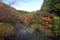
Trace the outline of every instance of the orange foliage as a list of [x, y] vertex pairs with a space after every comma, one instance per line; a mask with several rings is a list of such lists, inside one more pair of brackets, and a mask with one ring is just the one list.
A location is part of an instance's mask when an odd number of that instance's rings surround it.
[[49, 17], [42, 17], [40, 18], [44, 21], [51, 22], [53, 20]]
[[25, 24], [32, 24], [36, 21], [34, 20], [32, 20], [34, 19], [30, 16], [29, 16], [25, 18], [24, 21]]
[[43, 22], [42, 24], [46, 26], [50, 25], [49, 24], [48, 22]]
[[51, 16], [46, 16], [48, 17], [41, 17], [42, 23], [45, 27], [46, 28], [50, 28], [49, 24], [54, 20], [49, 17]]

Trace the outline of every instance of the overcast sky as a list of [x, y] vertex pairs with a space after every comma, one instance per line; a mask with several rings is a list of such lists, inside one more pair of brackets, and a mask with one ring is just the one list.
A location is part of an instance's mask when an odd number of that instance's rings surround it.
[[[12, 5], [11, 6], [18, 10], [31, 11], [35, 11], [41, 9], [41, 8], [43, 1], [44, 0], [16, 0], [14, 4]], [[9, 4], [14, 1], [8, 0], [4, 0], [5, 3]], [[11, 1], [11, 2], [10, 3], [10, 1]]]

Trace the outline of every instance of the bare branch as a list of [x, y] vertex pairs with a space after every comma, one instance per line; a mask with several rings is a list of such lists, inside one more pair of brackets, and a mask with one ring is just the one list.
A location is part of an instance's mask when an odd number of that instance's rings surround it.
[[13, 0], [11, 0], [9, 3], [9, 5], [10, 5], [14, 4], [16, 0], [11, 1]]

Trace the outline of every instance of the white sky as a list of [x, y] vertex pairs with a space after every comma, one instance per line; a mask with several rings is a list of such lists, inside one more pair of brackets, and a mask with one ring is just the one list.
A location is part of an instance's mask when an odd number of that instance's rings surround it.
[[[14, 7], [15, 9], [17, 9], [17, 10], [24, 10], [24, 11], [36, 11], [36, 10], [40, 10], [42, 5], [42, 6], [43, 0], [16, 0], [15, 3], [11, 6]], [[13, 2], [13, 1], [10, 0], [4, 0], [5, 3], [9, 4], [9, 1], [10, 3]], [[11, 1], [11, 2], [10, 2]]]

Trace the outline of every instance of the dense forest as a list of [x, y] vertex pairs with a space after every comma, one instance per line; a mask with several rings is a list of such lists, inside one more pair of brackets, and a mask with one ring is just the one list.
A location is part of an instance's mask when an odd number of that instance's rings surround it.
[[[28, 36], [25, 36], [25, 38], [30, 38], [28, 40], [60, 40], [60, 0], [44, 0], [44, 1], [41, 7], [41, 9], [40, 10], [32, 11], [32, 12], [26, 12], [27, 11], [17, 10], [9, 6], [9, 5], [4, 4], [3, 2], [0, 2], [0, 40], [4, 40], [5, 38], [7, 38], [7, 40], [8, 40], [9, 37], [9, 40], [15, 40], [15, 29], [14, 28], [15, 28], [15, 24], [16, 22], [20, 22], [20, 24], [22, 24], [23, 25], [22, 29], [24, 30], [25, 26], [28, 26], [26, 28], [27, 29], [27, 33], [26, 33]], [[44, 37], [41, 37], [41, 39], [39, 39], [39, 36], [42, 36], [40, 35], [42, 33], [42, 34]], [[44, 39], [44, 37], [48, 37], [49, 39], [47, 39], [46, 38]], [[40, 34], [37, 37], [36, 34]], [[29, 37], [29, 35], [31, 34], [31, 37]], [[26, 39], [22, 39], [22, 40], [26, 40]], [[31, 32], [34, 32], [34, 33], [31, 33]], [[36, 37], [33, 36], [35, 35]], [[12, 36], [11, 38], [10, 36]], [[17, 38], [16, 40], [18, 40]], [[7, 20], [4, 20], [7, 19]], [[21, 28], [19, 29], [20, 30]], [[37, 30], [37, 33], [36, 33]], [[33, 39], [36, 38], [36, 39]], [[4, 13], [6, 13], [4, 14]], [[1, 10], [2, 10], [2, 11]], [[8, 11], [7, 11], [8, 10]], [[17, 27], [16, 28], [17, 28]], [[25, 32], [25, 31], [24, 31]], [[18, 33], [19, 33], [19, 32]], [[23, 35], [23, 34], [22, 34]], [[7, 37], [6, 36], [7, 36]]]

